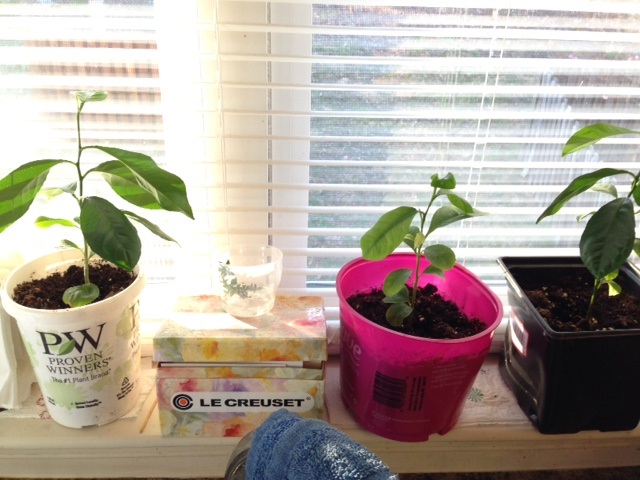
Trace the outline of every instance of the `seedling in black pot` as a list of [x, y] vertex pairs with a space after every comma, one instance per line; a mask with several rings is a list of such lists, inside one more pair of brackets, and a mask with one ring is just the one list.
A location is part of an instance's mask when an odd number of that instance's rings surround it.
[[[640, 204], [640, 171], [636, 173], [625, 170], [609, 168], [602, 169], [576, 177], [552, 202], [540, 216], [536, 223], [547, 217], [558, 213], [568, 202], [584, 192], [593, 191], [604, 193], [613, 198], [602, 205], [595, 211], [579, 217], [579, 221], [589, 217], [579, 243], [580, 255], [582, 262], [595, 278], [588, 316], [597, 292], [601, 286], [608, 284], [610, 296], [621, 292], [621, 286], [615, 281], [620, 267], [625, 263], [633, 251], [640, 254], [640, 243], [635, 234], [635, 206]], [[570, 137], [563, 148], [562, 155], [565, 156], [586, 148], [605, 138], [617, 135], [629, 134], [640, 135], [640, 132], [604, 123], [597, 123], [583, 128]], [[615, 186], [610, 183], [598, 183], [603, 179], [619, 175], [629, 176], [631, 184], [629, 192], [624, 196], [620, 196]]]

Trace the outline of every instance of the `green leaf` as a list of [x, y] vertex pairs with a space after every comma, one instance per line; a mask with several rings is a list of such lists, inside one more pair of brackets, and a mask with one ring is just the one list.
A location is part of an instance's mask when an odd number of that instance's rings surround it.
[[636, 204], [636, 205], [640, 206], [640, 186], [637, 184], [636, 184], [631, 193], [632, 196]]
[[410, 299], [410, 295], [409, 290], [405, 285], [399, 292], [393, 295], [389, 295], [384, 297], [382, 301], [387, 304], [396, 303], [409, 303]]
[[379, 218], [375, 225], [362, 236], [360, 244], [363, 258], [370, 260], [380, 260], [387, 257], [390, 254], [402, 243], [405, 236], [408, 232], [417, 211], [414, 207], [401, 206], [384, 214], [383, 216]]
[[618, 269], [628, 258], [633, 248], [635, 239], [635, 221], [632, 201], [627, 198], [618, 198], [604, 205], [593, 215], [587, 223], [580, 240], [580, 255], [585, 265], [596, 279], [602, 279], [607, 275]]
[[609, 274], [604, 277], [604, 281], [608, 286], [608, 296], [614, 296], [620, 294], [623, 288], [615, 281], [619, 274], [619, 270], [615, 270]]
[[405, 287], [408, 280], [412, 273], [412, 269], [399, 269], [389, 273], [385, 279], [383, 283], [383, 291], [386, 296], [392, 296], [398, 293]]
[[108, 96], [108, 92], [100, 90], [98, 91], [89, 90], [81, 91], [75, 92], [76, 99], [77, 103], [77, 109], [78, 115], [83, 111], [84, 105], [88, 102], [96, 102], [105, 100]]
[[446, 173], [445, 177], [440, 178], [438, 174], [433, 174], [431, 177], [431, 186], [435, 188], [443, 189], [448, 190], [454, 189], [456, 186], [456, 181], [454, 175], [450, 173]]
[[424, 269], [423, 274], [428, 274], [435, 275], [439, 277], [444, 278], [445, 274], [445, 270], [443, 270], [433, 265], [429, 265], [428, 267]]
[[427, 234], [428, 235], [437, 229], [459, 221], [477, 216], [483, 215], [483, 213], [474, 210], [474, 213], [468, 213], [453, 205], [447, 205], [439, 208], [434, 214], [431, 220]]
[[413, 250], [415, 250], [421, 247], [422, 243], [424, 243], [424, 237], [417, 226], [411, 225], [408, 232], [405, 236], [403, 242]]
[[420, 232], [415, 236], [414, 241], [413, 250], [417, 252], [420, 250], [420, 249], [424, 244], [426, 240], [426, 236]]
[[2, 232], [20, 218], [27, 212], [43, 185], [51, 169], [61, 163], [65, 163], [65, 160], [39, 160], [24, 164], [11, 172], [7, 176], [0, 180], [0, 232]]
[[78, 228], [78, 224], [72, 221], [65, 219], [54, 218], [43, 216], [39, 216], [35, 221], [35, 225], [40, 228], [49, 228], [53, 226], [74, 227]]
[[392, 325], [397, 327], [402, 325], [405, 318], [409, 316], [413, 310], [410, 306], [404, 303], [395, 303], [388, 308], [385, 316], [388, 323]]
[[177, 245], [178, 242], [159, 228], [158, 226], [146, 219], [138, 215], [133, 212], [127, 211], [122, 211], [126, 216], [136, 221], [144, 226], [157, 236], [167, 241], [176, 243]]
[[634, 243], [633, 250], [636, 254], [640, 256], [640, 239], [636, 239], [638, 238], [634, 239]]
[[604, 123], [592, 124], [581, 129], [572, 135], [566, 143], [562, 151], [562, 156], [568, 155], [588, 147], [607, 137], [624, 134], [640, 134], [639, 132]]
[[[187, 196], [185, 184], [179, 177], [159, 167], [151, 157], [140, 153], [109, 147], [91, 146], [108, 154], [120, 161], [129, 170], [128, 174], [107, 162], [91, 170], [106, 174], [106, 178], [116, 193], [126, 200], [137, 205], [134, 201], [139, 201], [140, 189], [144, 190], [154, 198], [156, 203], [164, 210], [183, 213], [190, 218], [194, 218]], [[130, 192], [130, 187], [134, 183], [141, 187]], [[145, 208], [158, 208], [148, 206]]]
[[605, 275], [603, 280], [606, 282], [614, 281], [619, 275], [619, 270], [616, 269], [615, 271], [608, 273], [610, 274]]
[[44, 188], [40, 189], [40, 194], [44, 196], [49, 200], [59, 196], [65, 193], [71, 194], [75, 194], [77, 187], [77, 183], [74, 182], [62, 187]]
[[63, 294], [63, 302], [73, 308], [75, 308], [90, 304], [99, 297], [99, 289], [95, 284], [87, 283], [82, 285], [71, 287], [65, 290]]
[[621, 293], [622, 291], [622, 287], [617, 282], [613, 281], [607, 281], [608, 289], [608, 295], [611, 296], [615, 296]]
[[82, 232], [87, 243], [95, 254], [129, 271], [133, 270], [137, 264], [141, 255], [141, 243], [136, 229], [122, 212], [106, 200], [99, 197], [87, 197], [82, 200], [80, 220]]
[[81, 91], [76, 92], [76, 99], [81, 103], [102, 101], [106, 100], [108, 96], [108, 92], [100, 90], [95, 91], [91, 90], [87, 90]]
[[623, 170], [608, 168], [604, 168], [577, 177], [559, 194], [537, 219], [535, 223], [539, 223], [544, 218], [555, 214], [571, 200], [577, 196], [590, 189], [601, 179], [621, 174], [634, 175], [630, 172]]
[[582, 214], [576, 217], [576, 219], [579, 223], [580, 222], [587, 218], [591, 216], [595, 213], [595, 211], [591, 211], [584, 214]]
[[139, 207], [147, 209], [160, 210], [164, 208], [158, 201], [156, 197], [138, 183], [135, 175], [128, 167], [119, 161], [115, 160], [100, 164], [91, 171], [100, 173], [114, 191], [122, 198], [128, 202]]
[[481, 211], [475, 210], [473, 206], [465, 199], [456, 194], [451, 192], [447, 192], [446, 194], [451, 204], [466, 213], [471, 214], [475, 213], [477, 215], [482, 213]]
[[608, 183], [599, 183], [595, 185], [589, 189], [594, 192], [606, 194], [618, 199], [618, 193], [615, 185]]
[[70, 240], [67, 239], [63, 239], [61, 242], [62, 245], [69, 248], [73, 248], [78, 250], [84, 253], [82, 249], [74, 242]]
[[72, 351], [76, 344], [75, 338], [70, 340], [64, 343], [59, 347], [58, 354], [59, 356], [64, 355], [66, 355]]
[[440, 244], [437, 244], [426, 247], [424, 250], [424, 255], [431, 265], [442, 271], [449, 270], [455, 266], [456, 258], [455, 254], [452, 249], [447, 246]]

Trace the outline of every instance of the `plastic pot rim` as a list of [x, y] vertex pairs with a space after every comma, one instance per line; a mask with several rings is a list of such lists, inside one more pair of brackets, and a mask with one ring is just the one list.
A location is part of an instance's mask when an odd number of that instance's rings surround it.
[[[389, 329], [376, 323], [360, 314], [348, 305], [346, 298], [340, 287], [341, 278], [345, 275], [348, 270], [355, 268], [361, 264], [367, 264], [375, 262], [383, 262], [388, 258], [401, 256], [414, 258], [416, 255], [409, 253], [394, 253], [384, 259], [375, 261], [369, 260], [359, 257], [350, 261], [341, 268], [336, 278], [336, 289], [341, 309], [343, 304], [349, 308], [351, 312], [359, 321], [363, 321], [385, 333], [399, 336], [426, 343], [447, 344], [454, 344], [471, 342], [491, 334], [497, 329], [503, 319], [503, 307], [502, 303], [496, 294], [474, 274], [459, 263], [456, 263], [452, 270], [462, 273], [469, 281], [481, 287], [487, 294], [496, 308], [496, 318], [486, 326], [484, 330], [472, 336], [458, 339], [438, 339], [415, 336]], [[433, 275], [425, 274], [424, 277], [436, 277]]]
[[[0, 299], [5, 310], [14, 318], [23, 315], [40, 315], [45, 311], [54, 322], [56, 317], [61, 320], [69, 316], [79, 317], [85, 314], [88, 310], [109, 310], [112, 304], [120, 301], [124, 297], [129, 297], [133, 300], [138, 297], [146, 284], [146, 277], [137, 264], [132, 273], [136, 275], [135, 280], [127, 288], [108, 298], [79, 307], [70, 307], [62, 309], [40, 309], [24, 306], [15, 302], [9, 289], [10, 284], [18, 277], [16, 284], [26, 280], [21, 280], [20, 277], [41, 278], [33, 275], [35, 273], [31, 265], [37, 262], [44, 262], [46, 258], [51, 258], [47, 274], [61, 271], [81, 260], [81, 253], [74, 249], [64, 249], [46, 254], [26, 261], [14, 268], [5, 278], [0, 285]], [[103, 260], [96, 256], [96, 261]], [[32, 270], [26, 274], [25, 270]]]

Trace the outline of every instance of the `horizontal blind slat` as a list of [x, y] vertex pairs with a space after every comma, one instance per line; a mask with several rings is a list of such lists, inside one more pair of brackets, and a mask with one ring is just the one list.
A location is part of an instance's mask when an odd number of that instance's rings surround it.
[[[563, 3], [547, 0], [536, 2], [536, 9], [543, 11], [548, 11], [574, 13], [577, 8], [584, 12], [633, 14], [640, 13], [640, 6], [632, 2], [616, 2], [598, 1], [582, 2], [578, 4], [573, 2]], [[486, 11], [490, 12], [495, 9], [503, 9], [514, 8], [513, 2], [504, 0], [486, 0], [481, 3], [475, 0], [431, 0], [428, 8], [437, 9], [447, 9], [451, 8], [468, 9], [481, 12]], [[425, 8], [424, 0], [367, 0], [366, 5], [370, 7], [408, 7]], [[322, 4], [338, 6], [352, 6], [359, 7], [363, 6], [363, 0], [326, 0]], [[270, 0], [275, 4], [286, 4], [313, 5], [316, 0]], [[232, 2], [241, 3], [255, 3], [255, 0], [224, 0], [221, 4]], [[530, 5], [525, 5], [528, 10]]]

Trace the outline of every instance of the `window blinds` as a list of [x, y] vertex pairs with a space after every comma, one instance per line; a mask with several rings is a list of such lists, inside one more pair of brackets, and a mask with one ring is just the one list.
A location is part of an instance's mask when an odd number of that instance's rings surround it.
[[3, 170], [30, 159], [56, 157], [75, 158], [76, 141], [75, 122], [75, 101], [70, 92], [85, 89], [102, 89], [110, 92], [110, 99], [85, 114], [87, 142], [109, 142], [163, 156], [163, 132], [153, 7], [148, 2], [140, 0], [121, 5], [116, 2], [89, 2], [79, 5], [70, 5], [66, 2], [4, 2], [0, 7], [0, 94], [2, 101], [2, 124], [3, 140], [12, 159], [3, 163]]
[[490, 215], [440, 230], [432, 239], [453, 246], [459, 260], [499, 291], [504, 283], [494, 260], [501, 255], [575, 254], [581, 229], [574, 218], [589, 210], [589, 198], [536, 226], [536, 217], [572, 177], [600, 166], [636, 169], [638, 139], [616, 138], [586, 152], [562, 158], [560, 148], [573, 131], [591, 122], [606, 121], [630, 128], [640, 129], [640, 5], [634, 2], [538, 2], [535, 7], [521, 2], [484, 1], [414, 2], [245, 2], [219, 0], [215, 10], [220, 78], [222, 144], [220, 160], [223, 175], [211, 187], [224, 201], [211, 209], [223, 219], [210, 232], [232, 242], [250, 239], [268, 239], [285, 251], [285, 292], [324, 294], [330, 316], [337, 317], [333, 282], [340, 265], [360, 255], [359, 239], [381, 213], [401, 204], [424, 206], [432, 173], [454, 172], [458, 182], [457, 192]]
[[[180, 157], [165, 155], [166, 128], [162, 101], [164, 85], [160, 78], [160, 59], [168, 56], [159, 53], [155, 10], [152, 0], [126, 0], [71, 2], [63, 0], [42, 2], [20, 1], [2, 2], [0, 6], [0, 124], [3, 155], [0, 175], [5, 175], [22, 163], [43, 158], [75, 159], [77, 152], [74, 91], [92, 89], [109, 91], [108, 101], [86, 105], [82, 115], [83, 143], [106, 145], [147, 153], [164, 167], [182, 176]], [[0, 236], [3, 252], [18, 251], [25, 256], [37, 255], [58, 246], [61, 238], [75, 238], [74, 233], [55, 228], [44, 230], [36, 229], [28, 219], [23, 219]], [[163, 282], [175, 277], [174, 257], [178, 248], [140, 229], [143, 240], [143, 262], [149, 283]], [[39, 200], [28, 216], [33, 219], [40, 214], [72, 217], [76, 211], [72, 202], [65, 204], [59, 199], [52, 203]], [[170, 215], [158, 215], [154, 212], [143, 212], [145, 216], [176, 238], [181, 238], [180, 220]], [[60, 186], [68, 183], [62, 166], [51, 172], [47, 186]], [[107, 157], [86, 152], [82, 160], [86, 167], [105, 161]], [[109, 188], [100, 179], [89, 185], [90, 191], [108, 195]]]

